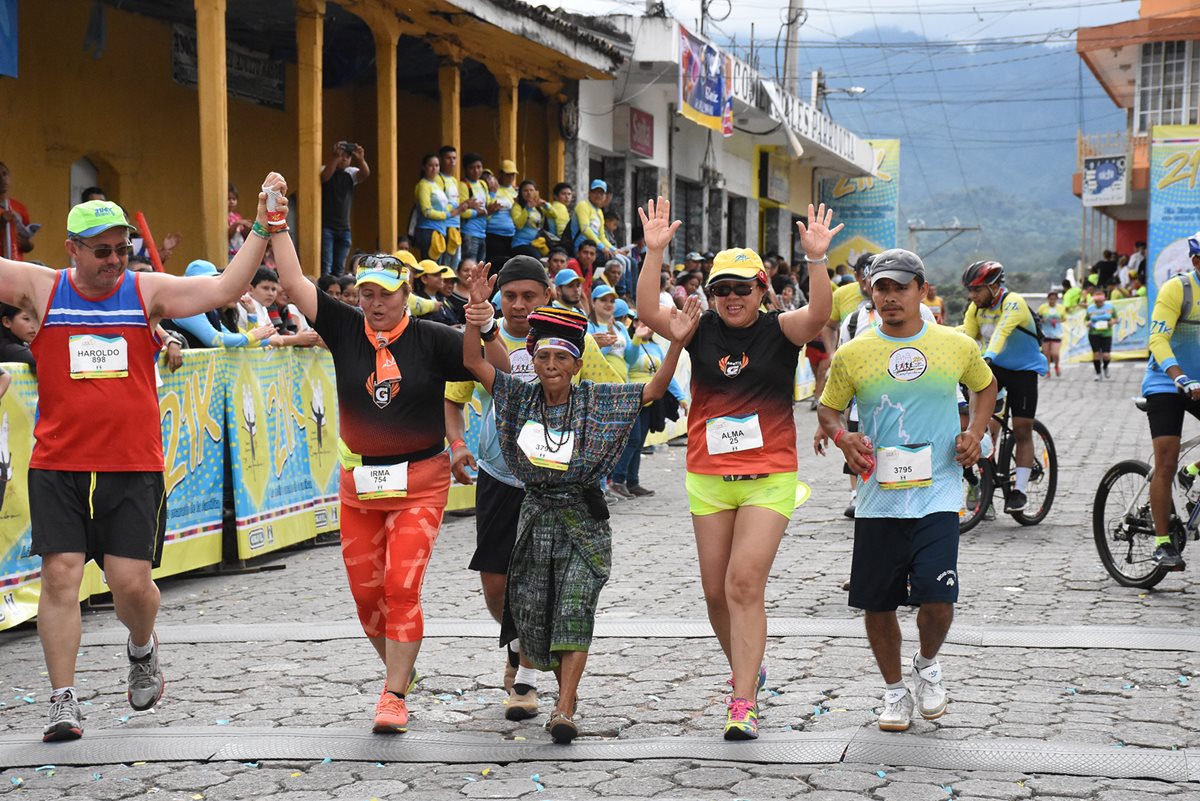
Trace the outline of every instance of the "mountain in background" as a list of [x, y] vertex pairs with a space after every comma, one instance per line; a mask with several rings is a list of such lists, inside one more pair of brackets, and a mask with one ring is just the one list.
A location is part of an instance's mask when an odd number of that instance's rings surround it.
[[[1081, 205], [1070, 189], [1076, 160], [1076, 132], [1124, 131], [1126, 114], [1115, 106], [1076, 54], [1073, 43], [1029, 46], [1002, 45], [968, 47], [932, 42], [893, 27], [860, 31], [838, 42], [801, 42], [801, 74], [822, 67], [829, 89], [863, 86], [867, 93], [857, 96], [834, 93], [827, 96], [824, 109], [838, 122], [862, 137], [901, 139], [901, 247], [908, 247], [907, 221], [928, 225], [980, 225], [981, 232], [967, 232], [939, 248], [947, 234], [921, 233], [916, 241], [934, 278], [951, 294], [963, 267], [977, 258], [997, 258], [1004, 263], [1014, 288], [1042, 292], [1079, 258]], [[774, 48], [755, 52], [763, 75], [774, 75]], [[807, 100], [811, 85], [807, 79], [796, 89]]]

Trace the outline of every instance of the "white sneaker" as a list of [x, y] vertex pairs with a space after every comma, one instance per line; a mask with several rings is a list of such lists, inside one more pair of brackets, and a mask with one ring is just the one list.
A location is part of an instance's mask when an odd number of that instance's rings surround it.
[[939, 662], [935, 661], [926, 667], [918, 670], [915, 663], [916, 655], [914, 655], [912, 669], [912, 678], [917, 709], [923, 718], [930, 720], [940, 718], [945, 712], [948, 702], [947, 694], [942, 682], [943, 677]]
[[893, 690], [886, 690], [883, 699], [883, 708], [879, 716], [878, 725], [881, 730], [901, 732], [909, 728], [914, 705], [913, 695], [906, 688]]

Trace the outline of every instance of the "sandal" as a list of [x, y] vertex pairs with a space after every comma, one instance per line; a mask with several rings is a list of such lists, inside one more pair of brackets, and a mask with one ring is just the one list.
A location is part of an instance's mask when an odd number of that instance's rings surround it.
[[555, 743], [560, 744], [568, 744], [579, 735], [579, 730], [573, 720], [561, 711], [555, 710], [547, 721], [546, 728]]

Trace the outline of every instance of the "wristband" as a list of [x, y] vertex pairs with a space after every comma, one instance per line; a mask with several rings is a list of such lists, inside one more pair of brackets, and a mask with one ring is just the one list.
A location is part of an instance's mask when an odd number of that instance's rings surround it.
[[1181, 374], [1174, 379], [1174, 383], [1181, 389], [1188, 383], [1192, 380], [1185, 374]]
[[806, 263], [814, 264], [812, 263], [828, 263], [829, 259], [827, 254], [817, 259], [810, 259], [806, 253], [804, 259]]
[[270, 233], [266, 226], [255, 220], [251, 227], [251, 233], [265, 240], [269, 240], [270, 237]]
[[846, 429], [840, 428], [835, 434], [833, 438], [834, 445], [840, 447], [840, 439], [848, 433]]
[[459, 438], [450, 443], [450, 449], [452, 453], [455, 450], [460, 447], [466, 447], [465, 441], [463, 439]]
[[496, 325], [494, 316], [486, 326], [480, 328], [480, 334], [487, 334], [493, 331]]

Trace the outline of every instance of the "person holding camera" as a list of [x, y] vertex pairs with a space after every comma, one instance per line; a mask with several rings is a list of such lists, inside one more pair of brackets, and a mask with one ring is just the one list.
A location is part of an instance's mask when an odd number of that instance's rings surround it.
[[340, 275], [351, 247], [350, 211], [354, 192], [357, 185], [371, 175], [362, 146], [348, 141], [340, 141], [335, 146], [333, 152], [322, 168], [321, 274]]

